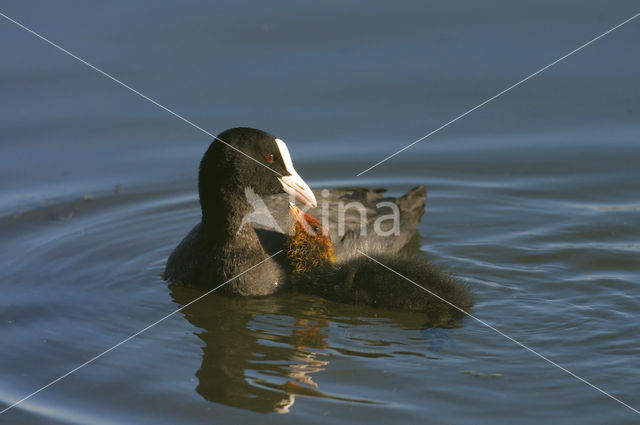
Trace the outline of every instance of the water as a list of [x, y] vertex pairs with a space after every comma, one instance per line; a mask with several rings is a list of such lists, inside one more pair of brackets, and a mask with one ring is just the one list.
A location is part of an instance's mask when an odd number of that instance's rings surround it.
[[[251, 125], [271, 132], [288, 141], [297, 169], [312, 187], [359, 185], [385, 187], [396, 196], [418, 183], [428, 186], [428, 203], [417, 243], [429, 260], [468, 281], [477, 299], [473, 314], [630, 405], [640, 409], [638, 359], [640, 170], [638, 56], [639, 22], [633, 22], [363, 176], [355, 174], [637, 12], [634, 2], [550, 3], [407, 3], [395, 8], [383, 3], [351, 4], [156, 3], [152, 6], [119, 2], [95, 5], [64, 2], [30, 5], [5, 0], [2, 11], [214, 133], [236, 125]], [[421, 316], [350, 307], [307, 296], [291, 295], [261, 299], [231, 299], [212, 295], [176, 314], [0, 416], [2, 424], [266, 423], [295, 422], [314, 423], [505, 423], [639, 423], [637, 414], [468, 317], [453, 329], [429, 328]], [[199, 218], [195, 181], [198, 161], [211, 139], [0, 17], [0, 191], [0, 281], [5, 293], [0, 302], [0, 407], [11, 404], [201, 295], [198, 291], [168, 286], [160, 277], [167, 255]]]

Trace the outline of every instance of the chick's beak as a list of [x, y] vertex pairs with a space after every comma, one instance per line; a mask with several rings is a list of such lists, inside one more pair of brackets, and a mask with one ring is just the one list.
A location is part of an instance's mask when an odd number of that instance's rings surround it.
[[290, 215], [293, 219], [299, 223], [304, 226], [306, 223], [303, 216], [303, 212], [294, 204], [290, 202], [289, 203], [289, 211]]
[[306, 214], [301, 210], [296, 205], [289, 201], [289, 211], [290, 215], [295, 221], [300, 224], [307, 234], [311, 235], [315, 235], [315, 232], [312, 230], [305, 217]]

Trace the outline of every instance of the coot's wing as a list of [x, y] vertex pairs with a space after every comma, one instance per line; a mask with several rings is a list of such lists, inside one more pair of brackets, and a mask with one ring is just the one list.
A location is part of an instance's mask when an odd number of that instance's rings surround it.
[[417, 186], [400, 198], [383, 197], [381, 192], [377, 192], [375, 196], [367, 194], [367, 222], [366, 229], [360, 225], [360, 217], [358, 212], [354, 210], [347, 221], [346, 230], [341, 232], [337, 225], [332, 230], [331, 235], [337, 257], [342, 261], [358, 255], [358, 250], [371, 254], [383, 253], [390, 254], [396, 253], [409, 241], [416, 231], [416, 227], [424, 213], [426, 198], [426, 189], [422, 186]]

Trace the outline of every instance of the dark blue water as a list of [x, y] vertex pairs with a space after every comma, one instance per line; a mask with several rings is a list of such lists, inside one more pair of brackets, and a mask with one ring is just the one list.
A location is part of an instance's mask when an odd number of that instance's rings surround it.
[[[468, 281], [477, 298], [472, 314], [639, 410], [640, 215], [640, 81], [640, 22], [635, 20], [359, 178], [356, 174], [638, 12], [636, 2], [464, 2], [350, 3], [156, 2], [152, 4], [3, 1], [1, 11], [214, 134], [232, 126], [247, 125], [267, 130], [288, 142], [297, 170], [313, 188], [356, 185], [385, 187], [395, 196], [420, 183], [430, 191], [417, 245], [432, 262]], [[628, 424], [640, 421], [639, 415], [468, 317], [453, 329], [429, 328], [420, 315], [357, 308], [302, 295], [236, 300], [213, 295], [189, 307], [0, 416], [2, 424], [273, 423], [525, 423]], [[195, 181], [197, 165], [211, 138], [0, 17], [0, 286], [0, 410], [27, 395], [199, 296], [201, 292], [168, 286], [160, 277], [168, 254], [200, 217]]]

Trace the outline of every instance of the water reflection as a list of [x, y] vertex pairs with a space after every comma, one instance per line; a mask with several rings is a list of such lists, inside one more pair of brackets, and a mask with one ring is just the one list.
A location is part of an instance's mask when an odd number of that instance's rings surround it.
[[[375, 355], [370, 348], [359, 350], [363, 344], [380, 347], [396, 344], [373, 339], [369, 341], [343, 334], [354, 343], [352, 348], [330, 347], [329, 338], [330, 317], [339, 318], [341, 324], [349, 327], [361, 325], [366, 316], [372, 317], [371, 310], [333, 304], [318, 298], [301, 295], [274, 296], [267, 298], [244, 298], [223, 296], [214, 293], [181, 311], [186, 319], [201, 330], [197, 335], [203, 342], [202, 364], [196, 374], [199, 381], [196, 391], [207, 400], [252, 411], [286, 413], [291, 410], [298, 396], [330, 398], [350, 402], [379, 404], [377, 401], [341, 397], [324, 393], [314, 378], [329, 365], [331, 352], [344, 355], [368, 357], [374, 356], [392, 357], [399, 353], [393, 349]], [[372, 319], [415, 330], [416, 339], [420, 339], [420, 330], [433, 324], [425, 324], [423, 315], [400, 312], [385, 312]], [[201, 294], [198, 290], [172, 285], [170, 287], [172, 299], [179, 305], [185, 305]], [[428, 351], [427, 337], [402, 349], [412, 354], [429, 359], [422, 351]], [[331, 315], [327, 314], [327, 308], [332, 308]]]
[[[331, 397], [317, 390], [319, 385], [313, 380], [313, 374], [323, 370], [328, 363], [328, 354], [321, 351], [329, 346], [326, 341], [328, 321], [322, 318], [293, 318], [283, 314], [279, 297], [259, 299], [227, 297], [213, 294], [183, 310], [185, 317], [195, 326], [203, 330], [197, 335], [204, 342], [202, 364], [196, 375], [200, 381], [196, 391], [209, 401], [260, 412], [274, 412], [287, 413], [294, 403], [296, 393], [308, 396]], [[184, 305], [196, 297], [198, 292], [192, 289], [171, 285], [171, 296], [178, 305]], [[300, 316], [308, 315], [313, 313], [305, 310]]]

